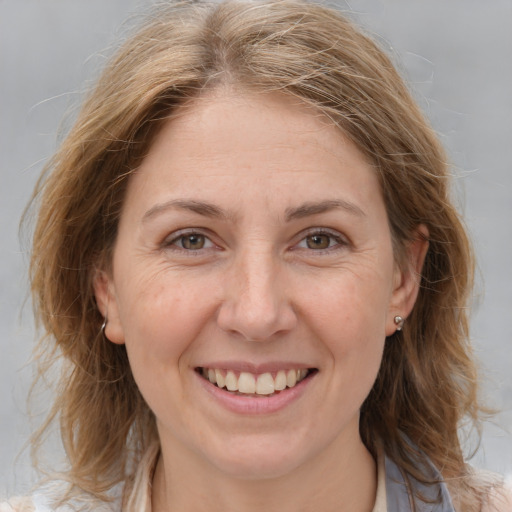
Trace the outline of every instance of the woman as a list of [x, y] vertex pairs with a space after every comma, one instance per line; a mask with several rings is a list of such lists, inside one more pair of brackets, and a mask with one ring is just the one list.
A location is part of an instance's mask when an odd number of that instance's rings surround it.
[[510, 510], [499, 482], [475, 475], [464, 461], [456, 430], [463, 419], [478, 420], [475, 370], [469, 347], [467, 309], [473, 265], [467, 236], [448, 196], [448, 176], [443, 151], [387, 57], [345, 19], [329, 9], [295, 0], [265, 3], [231, 2], [219, 4], [179, 3], [160, 9], [113, 59], [38, 186], [39, 214], [34, 239], [31, 279], [37, 310], [47, 335], [41, 343], [49, 359], [57, 349], [65, 362], [61, 386], [48, 422], [58, 417], [70, 467], [60, 478], [70, 485], [46, 488], [31, 500], [37, 510], [76, 508], [80, 510], [256, 510], [392, 511], [413, 510]]

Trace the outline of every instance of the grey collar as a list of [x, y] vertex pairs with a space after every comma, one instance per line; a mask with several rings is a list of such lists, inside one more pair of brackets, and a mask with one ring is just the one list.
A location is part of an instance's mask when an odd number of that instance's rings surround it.
[[[385, 468], [387, 507], [388, 512], [455, 512], [446, 484], [442, 480], [442, 476], [435, 466], [427, 459], [421, 467], [426, 477], [437, 482], [429, 485], [417, 481], [409, 475], [405, 476], [404, 472], [392, 461], [387, 457], [385, 457]], [[418, 494], [428, 499], [426, 502], [418, 498]]]

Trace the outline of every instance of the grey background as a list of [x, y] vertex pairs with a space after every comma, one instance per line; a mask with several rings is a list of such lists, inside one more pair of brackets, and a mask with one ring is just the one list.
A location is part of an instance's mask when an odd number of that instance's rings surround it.
[[[503, 411], [485, 429], [481, 448], [474, 460], [475, 465], [503, 472], [512, 472], [512, 172], [512, 0], [352, 0], [349, 6], [361, 23], [387, 47], [411, 82], [417, 98], [444, 142], [455, 165], [457, 200], [464, 212], [477, 249], [481, 278], [478, 285], [473, 318], [474, 349], [481, 360], [485, 378], [484, 392], [485, 402]], [[27, 247], [19, 244], [18, 222], [43, 163], [55, 149], [59, 124], [65, 112], [80, 99], [84, 82], [95, 77], [104, 60], [103, 50], [112, 45], [123, 31], [122, 22], [127, 16], [145, 7], [145, 2], [132, 0], [0, 0], [0, 404], [0, 495], [24, 491], [33, 477], [26, 451], [15, 461], [31, 429], [25, 401], [33, 371], [28, 362], [35, 337], [29, 302], [23, 307], [27, 294]], [[42, 397], [37, 408], [44, 411], [46, 403]]]

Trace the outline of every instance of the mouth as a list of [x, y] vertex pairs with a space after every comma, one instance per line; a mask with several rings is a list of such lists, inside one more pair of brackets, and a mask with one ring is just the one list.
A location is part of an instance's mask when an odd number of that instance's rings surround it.
[[195, 369], [199, 375], [216, 387], [223, 389], [237, 396], [256, 397], [271, 397], [277, 395], [287, 389], [293, 388], [302, 381], [310, 377], [318, 370], [314, 368], [288, 369], [284, 369], [274, 372], [267, 372], [259, 374], [255, 374], [243, 371], [239, 372], [227, 369], [199, 367]]

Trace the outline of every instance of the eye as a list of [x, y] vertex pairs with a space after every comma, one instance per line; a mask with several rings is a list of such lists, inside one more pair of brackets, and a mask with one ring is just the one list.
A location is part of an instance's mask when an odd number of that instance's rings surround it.
[[305, 249], [309, 249], [315, 251], [323, 251], [336, 248], [347, 245], [347, 242], [339, 234], [323, 231], [316, 231], [310, 233], [301, 240], [297, 246], [298, 248]]
[[306, 236], [306, 244], [309, 249], [326, 249], [330, 247], [333, 240], [331, 236], [324, 234], [317, 234], [313, 235]]
[[189, 235], [184, 235], [179, 238], [179, 244], [182, 248], [190, 250], [198, 250], [204, 248], [206, 242], [206, 238], [204, 235], [196, 234], [187, 234]]
[[198, 251], [202, 249], [206, 249], [210, 248], [214, 246], [213, 242], [206, 236], [200, 233], [194, 232], [190, 232], [188, 233], [183, 233], [177, 236], [176, 236], [166, 243], [167, 246], [172, 246], [188, 251]]

